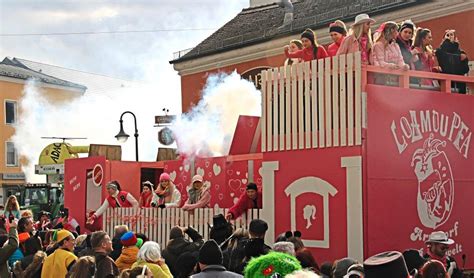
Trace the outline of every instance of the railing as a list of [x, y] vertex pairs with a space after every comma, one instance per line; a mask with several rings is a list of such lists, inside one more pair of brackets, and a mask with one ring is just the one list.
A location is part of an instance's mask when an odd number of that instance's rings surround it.
[[361, 57], [359, 53], [355, 53], [282, 67], [268, 70], [262, 72], [262, 152], [345, 146], [361, 145], [362, 137]]
[[194, 48], [190, 48], [182, 50], [181, 50], [173, 53], [173, 60], [176, 60], [182, 57], [191, 51]]
[[[220, 213], [225, 214], [229, 209], [216, 208], [218, 209], [207, 208], [203, 209], [196, 209], [192, 212], [185, 211], [179, 208], [168, 208], [164, 209], [156, 208], [143, 208], [139, 209], [129, 208], [117, 208], [113, 209], [108, 209], [103, 216], [103, 228], [108, 234], [113, 235], [115, 225], [127, 225], [131, 231], [147, 235], [149, 239], [158, 242], [164, 249], [169, 239], [169, 233], [172, 227], [177, 225], [182, 226], [191, 226], [197, 230], [205, 239], [209, 238], [210, 227], [213, 221], [213, 216]], [[260, 214], [260, 209], [252, 209], [233, 222], [234, 228], [243, 228], [247, 229], [251, 220], [259, 218]]]

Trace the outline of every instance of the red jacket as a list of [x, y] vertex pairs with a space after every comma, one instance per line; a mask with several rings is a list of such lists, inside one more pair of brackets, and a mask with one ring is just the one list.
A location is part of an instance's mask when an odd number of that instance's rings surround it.
[[[127, 196], [129, 193], [125, 191], [120, 191], [115, 199], [114, 197], [113, 197], [109, 195], [107, 198], [108, 204], [109, 202], [109, 207], [113, 208], [120, 207], [132, 207], [133, 205], [127, 200]], [[116, 199], [118, 202], [118, 207], [116, 201]]]
[[249, 209], [258, 208], [262, 208], [262, 197], [261, 192], [257, 192], [257, 196], [256, 203], [255, 205], [255, 201], [250, 199], [245, 192], [240, 196], [240, 197], [237, 203], [229, 209], [228, 213], [232, 214], [232, 218], [235, 219], [239, 217], [245, 212]]
[[[304, 60], [305, 61], [310, 61], [314, 59], [313, 50], [312, 48], [304, 48], [293, 53], [289, 53], [285, 48], [285, 54], [287, 58], [300, 58]], [[322, 59], [328, 57], [328, 55], [324, 47], [320, 46], [318, 48], [317, 55], [316, 59]]]
[[335, 42], [329, 45], [327, 51], [329, 57], [331, 57], [336, 56], [336, 55], [341, 44], [344, 38], [343, 36], [338, 42]]

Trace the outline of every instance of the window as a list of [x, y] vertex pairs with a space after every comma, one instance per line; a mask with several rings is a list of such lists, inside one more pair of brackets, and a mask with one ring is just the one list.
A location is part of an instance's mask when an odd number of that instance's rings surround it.
[[17, 115], [16, 110], [16, 101], [5, 101], [5, 120], [6, 124], [15, 124], [17, 119], [16, 120]]
[[13, 142], [6, 142], [6, 166], [18, 166], [18, 159], [16, 150], [14, 145]]

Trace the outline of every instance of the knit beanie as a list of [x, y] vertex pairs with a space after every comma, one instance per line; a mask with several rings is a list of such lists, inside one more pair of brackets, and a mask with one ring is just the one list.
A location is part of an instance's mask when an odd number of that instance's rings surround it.
[[60, 242], [64, 239], [68, 237], [70, 237], [74, 238], [74, 235], [70, 232], [67, 230], [61, 229], [63, 230], [58, 230], [54, 232], [53, 236], [53, 240], [56, 242]]
[[[284, 253], [276, 252], [271, 252], [267, 254], [256, 258], [251, 259], [245, 268], [244, 273], [246, 277], [284, 277], [289, 274], [297, 270], [301, 270], [302, 268], [299, 261], [293, 256]], [[279, 276], [275, 276], [278, 274]]]
[[254, 183], [250, 183], [246, 186], [246, 190], [255, 190], [257, 191], [258, 189], [256, 184]]
[[142, 247], [143, 243], [144, 243], [142, 238], [137, 238], [136, 247], [138, 247], [140, 249]]
[[309, 39], [313, 44], [315, 40], [315, 37], [313, 31], [311, 29], [307, 29], [301, 34], [301, 38], [305, 38]]
[[414, 23], [410, 20], [406, 20], [401, 23], [399, 28], [399, 32], [401, 32], [405, 29], [408, 28], [412, 30], [414, 32], [416, 27]]
[[132, 246], [136, 245], [137, 241], [137, 237], [136, 236], [133, 232], [129, 231], [130, 232], [126, 232], [120, 239], [122, 245], [128, 247], [128, 246]]
[[159, 180], [160, 182], [163, 181], [170, 181], [170, 177], [168, 173], [162, 173], [160, 176]]
[[203, 264], [208, 265], [222, 265], [223, 261], [223, 255], [221, 250], [219, 246], [215, 241], [211, 239], [204, 243], [199, 252], [199, 257], [198, 261]]
[[260, 219], [255, 219], [251, 221], [249, 225], [249, 231], [254, 234], [260, 235], [264, 233], [268, 230], [268, 224], [264, 221]]

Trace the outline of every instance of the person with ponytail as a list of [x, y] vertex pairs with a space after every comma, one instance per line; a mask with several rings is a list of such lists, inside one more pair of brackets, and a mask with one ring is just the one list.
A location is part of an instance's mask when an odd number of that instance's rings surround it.
[[109, 195], [104, 201], [102, 205], [92, 215], [88, 220], [87, 223], [90, 224], [94, 223], [96, 219], [104, 213], [109, 207], [113, 208], [122, 207], [131, 207], [138, 208], [139, 204], [137, 200], [130, 193], [125, 191], [121, 191], [120, 185], [118, 181], [110, 181], [106, 186]]
[[324, 47], [318, 45], [315, 34], [311, 29], [306, 29], [301, 35], [301, 41], [304, 48], [295, 52], [291, 53], [289, 51], [290, 47], [287, 45], [285, 46], [284, 51], [287, 58], [299, 58], [305, 61], [310, 61], [314, 59], [322, 59], [328, 57], [328, 55]]
[[360, 14], [356, 16], [355, 21], [351, 28], [350, 34], [346, 37], [345, 37], [338, 50], [337, 55], [341, 55], [358, 52], [359, 50], [361, 53], [361, 59], [363, 64], [369, 64], [369, 61], [373, 45], [371, 31], [370, 26], [377, 21], [371, 18], [366, 14]]
[[405, 64], [399, 45], [395, 41], [398, 36], [398, 25], [394, 22], [389, 21], [382, 24], [381, 30], [376, 42], [375, 42], [372, 53], [373, 57], [372, 56], [373, 65], [391, 69], [397, 69], [408, 70], [409, 66]]
[[153, 198], [154, 188], [154, 186], [150, 181], [146, 181], [142, 183], [142, 192], [140, 196], [139, 203], [140, 207], [145, 208], [151, 207], [151, 202]]
[[336, 21], [330, 24], [329, 27], [329, 31], [331, 38], [334, 42], [328, 46], [327, 52], [330, 58], [331, 57], [336, 56], [338, 50], [347, 33], [346, 25], [340, 20], [336, 20]]
[[63, 229], [55, 231], [53, 235], [53, 239], [56, 243], [57, 249], [50, 255], [44, 261], [42, 270], [41, 275], [42, 278], [59, 277], [66, 277], [68, 272], [77, 260], [77, 258], [73, 253], [75, 245], [75, 240], [74, 235], [70, 232]]
[[[435, 66], [435, 55], [431, 44], [432, 42], [432, 35], [430, 30], [426, 28], [417, 28], [413, 45], [414, 49], [413, 53], [416, 57], [416, 61], [414, 62], [415, 70], [421, 71], [432, 72], [436, 72], [440, 71]], [[421, 79], [420, 81], [420, 85], [435, 86], [432, 79]]]

